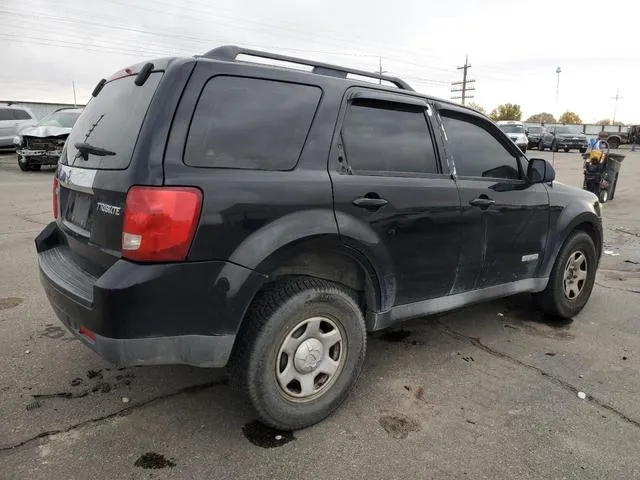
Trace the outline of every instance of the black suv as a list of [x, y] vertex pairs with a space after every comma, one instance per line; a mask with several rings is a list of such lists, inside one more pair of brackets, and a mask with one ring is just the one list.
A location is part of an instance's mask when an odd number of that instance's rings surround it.
[[[593, 194], [554, 182], [554, 170], [545, 160], [527, 158], [494, 123], [474, 110], [416, 93], [402, 80], [310, 61], [232, 47], [220, 47], [200, 57], [161, 59], [128, 68], [99, 83], [67, 140], [54, 181], [53, 212], [56, 219], [35, 239], [42, 282], [56, 315], [82, 342], [107, 359], [121, 365], [180, 363], [208, 367], [232, 366], [231, 380], [244, 391], [264, 422], [279, 429], [297, 429], [325, 419], [345, 398], [363, 366], [367, 334], [413, 318], [519, 292], [532, 292], [545, 312], [571, 318], [583, 308], [591, 293], [602, 247], [601, 207]], [[281, 62], [308, 66], [308, 71], [283, 67]], [[382, 86], [363, 80], [373, 76]], [[261, 63], [247, 61], [262, 56]]]
[[589, 145], [586, 135], [582, 134], [576, 127], [563, 125], [559, 126], [554, 126], [544, 130], [539, 138], [538, 149], [541, 151], [549, 147], [554, 153], [562, 149], [567, 153], [572, 149], [577, 149], [581, 153], [585, 153]]

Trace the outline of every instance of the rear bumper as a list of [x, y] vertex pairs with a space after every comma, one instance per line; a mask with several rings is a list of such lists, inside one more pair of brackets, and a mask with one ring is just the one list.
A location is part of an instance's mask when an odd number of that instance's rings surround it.
[[96, 276], [82, 268], [70, 248], [61, 240], [62, 236], [54, 222], [47, 226], [36, 240], [41, 282], [54, 311], [63, 324], [85, 344], [107, 360], [122, 366], [161, 364], [185, 364], [203, 367], [222, 367], [228, 362], [241, 321], [253, 297], [263, 283], [264, 277], [249, 269], [226, 262], [207, 262], [142, 265], [119, 259], [102, 274]]
[[201, 367], [224, 367], [227, 363], [232, 351], [236, 335], [187, 335], [146, 338], [118, 339], [106, 337], [97, 334], [92, 338], [80, 332], [80, 326], [77, 321], [66, 314], [49, 296], [53, 308], [60, 321], [79, 339], [86, 345], [102, 357], [110, 362], [120, 366], [158, 365], [165, 364], [183, 364]]

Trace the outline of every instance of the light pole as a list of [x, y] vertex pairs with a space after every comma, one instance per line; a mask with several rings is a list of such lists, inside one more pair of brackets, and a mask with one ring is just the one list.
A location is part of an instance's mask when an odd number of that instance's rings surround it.
[[555, 72], [557, 75], [556, 97], [556, 108], [557, 108], [559, 100], [559, 90], [560, 74], [562, 71], [560, 66], [558, 66]]
[[73, 79], [72, 82], [73, 93], [74, 101], [74, 107], [77, 107], [76, 92], [75, 86], [75, 82]]

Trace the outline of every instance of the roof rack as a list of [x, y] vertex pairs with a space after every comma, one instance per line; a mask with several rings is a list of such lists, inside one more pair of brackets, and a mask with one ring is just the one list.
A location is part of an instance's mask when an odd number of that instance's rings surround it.
[[378, 80], [383, 80], [391, 83], [401, 89], [413, 91], [412, 87], [400, 78], [378, 74], [371, 72], [334, 65], [301, 58], [244, 48], [232, 45], [225, 45], [211, 50], [205, 53], [202, 57], [226, 61], [235, 61], [239, 55], [246, 55], [255, 57], [304, 65], [313, 67], [312, 72], [313, 73], [341, 78], [347, 78], [348, 74], [358, 75]]

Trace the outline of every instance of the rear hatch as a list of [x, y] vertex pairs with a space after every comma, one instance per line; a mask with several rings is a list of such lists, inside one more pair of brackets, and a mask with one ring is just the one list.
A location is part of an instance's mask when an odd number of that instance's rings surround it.
[[124, 205], [129, 188], [134, 184], [157, 185], [162, 184], [162, 174], [150, 175], [151, 168], [147, 165], [138, 165], [146, 162], [144, 155], [134, 156], [139, 144], [144, 142], [143, 124], [150, 113], [150, 106], [164, 75], [164, 71], [152, 71], [141, 86], [136, 84], [138, 69], [132, 67], [116, 75], [106, 82], [85, 108], [73, 128], [61, 156], [57, 174], [59, 184], [58, 209], [58, 225], [64, 237], [63, 253], [72, 257], [73, 262], [86, 271], [97, 277], [121, 257], [121, 249]]

